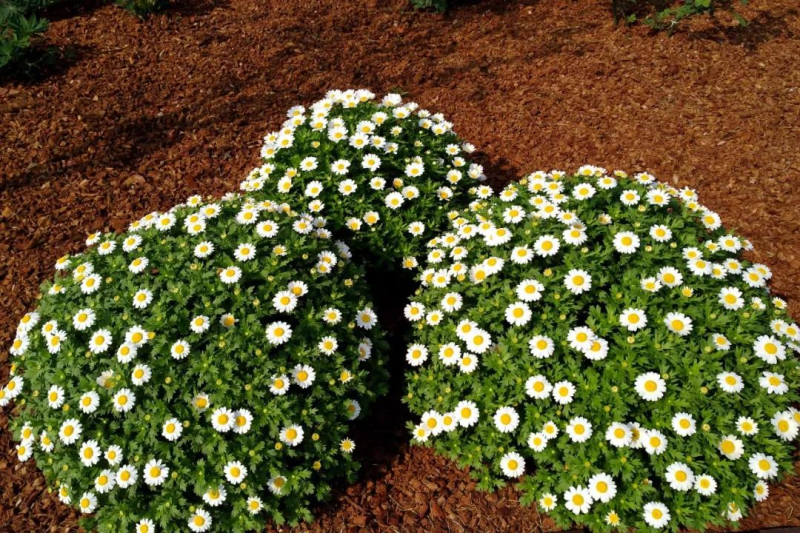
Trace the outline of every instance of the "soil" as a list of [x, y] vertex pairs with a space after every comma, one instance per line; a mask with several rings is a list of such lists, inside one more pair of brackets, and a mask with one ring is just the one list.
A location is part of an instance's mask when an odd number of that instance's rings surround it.
[[[185, 0], [144, 23], [99, 0], [87, 0], [46, 13], [52, 21], [45, 43], [65, 51], [64, 58], [36, 81], [0, 81], [0, 288], [0, 345], [9, 346], [18, 317], [34, 305], [39, 283], [52, 275], [55, 258], [81, 249], [86, 232], [121, 228], [149, 211], [166, 209], [190, 195], [231, 191], [256, 162], [262, 135], [278, 127], [290, 105], [312, 103], [331, 88], [368, 88], [379, 94], [399, 88], [426, 108], [446, 114], [461, 135], [481, 148], [478, 158], [498, 182], [538, 169], [574, 169], [585, 163], [633, 171], [647, 169], [663, 180], [698, 189], [702, 201], [756, 245], [756, 258], [774, 269], [773, 291], [789, 300], [794, 316], [800, 316], [800, 40], [800, 15], [795, 0], [758, 0], [741, 10], [751, 24], [738, 28], [728, 15], [693, 20], [671, 35], [613, 24], [606, 0], [465, 1], [445, 16], [414, 11], [405, 0], [272, 0]], [[555, 525], [532, 508], [521, 508], [512, 489], [492, 495], [476, 492], [467, 474], [423, 448], [408, 447], [399, 379], [357, 442], [365, 470], [358, 484], [338, 489], [332, 501], [318, 508], [318, 520], [301, 531], [550, 531]], [[32, 464], [16, 461], [7, 427], [8, 407], [0, 412], [0, 532], [77, 532], [75, 512], [57, 502]], [[771, 488], [771, 497], [742, 522], [742, 530], [800, 525], [800, 477]], [[397, 295], [378, 294], [390, 326], [396, 333]], [[0, 352], [0, 384], [8, 380], [8, 351]]]

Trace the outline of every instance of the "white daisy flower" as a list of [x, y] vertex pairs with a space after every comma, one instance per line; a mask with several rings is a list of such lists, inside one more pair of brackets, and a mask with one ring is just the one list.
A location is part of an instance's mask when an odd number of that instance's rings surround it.
[[63, 388], [57, 385], [52, 385], [49, 389], [47, 395], [47, 399], [49, 407], [53, 409], [59, 409], [64, 404], [65, 398], [65, 392]]
[[187, 341], [183, 340], [176, 341], [171, 347], [170, 352], [172, 357], [177, 360], [181, 360], [186, 358], [190, 354], [190, 350], [191, 346]]
[[669, 330], [681, 336], [685, 336], [690, 334], [693, 328], [692, 320], [684, 314], [672, 312], [667, 314], [664, 320], [664, 322]]
[[97, 492], [101, 494], [104, 494], [111, 491], [116, 484], [116, 479], [114, 475], [111, 471], [106, 469], [106, 470], [101, 471], [99, 475], [95, 478], [94, 483], [94, 487]]
[[94, 354], [104, 353], [109, 347], [112, 341], [112, 336], [110, 331], [106, 329], [99, 329], [92, 336], [89, 345], [89, 350]]
[[544, 493], [540, 499], [539, 498], [538, 504], [546, 511], [551, 511], [556, 507], [557, 503], [557, 497], [550, 493]]
[[607, 503], [615, 497], [617, 492], [617, 486], [612, 477], [605, 473], [601, 472], [592, 476], [588, 482], [588, 489], [593, 500], [597, 502]]
[[271, 377], [270, 388], [270, 392], [276, 395], [284, 395], [288, 390], [290, 386], [290, 382], [288, 376], [284, 375], [277, 375]]
[[571, 403], [573, 400], [575, 392], [575, 386], [568, 381], [561, 381], [554, 384], [552, 394], [554, 400], [561, 405], [565, 405]]
[[581, 294], [591, 289], [592, 278], [587, 271], [577, 269], [571, 269], [564, 278], [564, 284], [567, 289], [574, 294]]
[[90, 414], [95, 412], [98, 407], [100, 402], [100, 398], [98, 394], [94, 391], [90, 391], [85, 393], [79, 398], [78, 407], [83, 413]]
[[713, 495], [716, 491], [717, 487], [717, 483], [715, 479], [709, 475], [700, 475], [695, 478], [694, 485], [694, 489], [700, 494], [704, 496], [708, 496]]
[[737, 460], [744, 454], [744, 446], [741, 440], [740, 440], [733, 435], [725, 435], [720, 441], [718, 448], [721, 454], [731, 460]]
[[530, 433], [528, 438], [527, 443], [530, 448], [536, 452], [540, 452], [544, 450], [547, 446], [549, 440], [545, 434], [541, 432]]
[[73, 317], [73, 327], [79, 331], [83, 331], [89, 328], [95, 324], [96, 318], [96, 314], [92, 309], [88, 308], [83, 308], [78, 311]]
[[545, 235], [540, 237], [535, 241], [533, 246], [536, 254], [542, 257], [547, 257], [555, 255], [558, 251], [560, 247], [559, 239], [551, 235]]
[[758, 425], [755, 420], [749, 417], [742, 416], [737, 419], [736, 423], [737, 431], [743, 435], [747, 436], [751, 436], [757, 434], [759, 429]]
[[291, 373], [295, 383], [301, 388], [305, 389], [312, 385], [316, 376], [314, 369], [308, 365], [296, 365]]
[[696, 431], [696, 423], [694, 417], [690, 414], [683, 412], [679, 412], [673, 416], [671, 424], [673, 430], [681, 437], [687, 437], [693, 435]]
[[723, 305], [725, 309], [732, 310], [737, 310], [741, 308], [746, 304], [742, 296], [742, 292], [738, 288], [732, 287], [722, 288], [719, 294], [719, 303]]
[[553, 388], [544, 375], [536, 375], [528, 378], [525, 385], [526, 394], [535, 399], [547, 399], [552, 391]]
[[201, 508], [198, 508], [190, 517], [188, 521], [188, 527], [195, 533], [205, 533], [211, 528], [212, 522], [212, 517], [208, 512]]
[[533, 356], [539, 359], [546, 359], [553, 355], [555, 348], [553, 340], [548, 337], [540, 335], [536, 335], [529, 340], [529, 350]]
[[513, 478], [518, 478], [525, 472], [525, 461], [522, 456], [515, 452], [508, 452], [501, 458], [500, 463], [501, 469], [506, 477]]
[[634, 232], [620, 232], [615, 235], [613, 242], [615, 250], [622, 254], [631, 254], [635, 252], [640, 245], [640, 239]]
[[528, 323], [532, 315], [529, 306], [522, 302], [515, 302], [507, 307], [505, 313], [505, 319], [513, 326], [522, 326]]
[[82, 514], [88, 514], [93, 513], [97, 506], [97, 498], [93, 492], [85, 492], [78, 501], [78, 505], [79, 509]]
[[514, 431], [519, 424], [519, 416], [516, 410], [512, 407], [507, 406], [497, 409], [493, 418], [495, 427], [502, 433], [509, 433]]
[[572, 442], [579, 443], [586, 442], [593, 434], [592, 424], [586, 419], [582, 417], [575, 417], [570, 420], [565, 430]]
[[104, 454], [105, 458], [111, 466], [115, 466], [120, 463], [123, 459], [124, 455], [122, 450], [120, 446], [114, 445], [110, 445]]
[[149, 264], [149, 259], [146, 257], [138, 257], [131, 262], [128, 267], [129, 271], [134, 274], [137, 274], [142, 272], [146, 269]]
[[101, 451], [98, 444], [95, 440], [90, 440], [83, 443], [80, 448], [79, 454], [81, 462], [87, 467], [92, 466], [98, 463], [102, 455]]
[[768, 394], [783, 395], [789, 390], [787, 384], [783, 375], [770, 372], [763, 372], [762, 376], [759, 380], [759, 384], [762, 388], [766, 389]]
[[292, 328], [286, 322], [275, 322], [266, 327], [266, 337], [269, 343], [276, 346], [283, 344], [291, 338], [292, 332]]
[[135, 405], [136, 398], [134, 393], [130, 390], [126, 388], [121, 388], [113, 397], [113, 405], [115, 411], [125, 413], [130, 411]]
[[741, 376], [733, 372], [723, 372], [717, 375], [717, 381], [720, 387], [724, 392], [731, 393], [737, 393], [744, 389], [744, 382]]
[[254, 245], [250, 243], [243, 243], [239, 244], [234, 252], [234, 256], [236, 260], [243, 262], [249, 261], [255, 257], [256, 253], [256, 249]]
[[477, 423], [480, 413], [479, 409], [475, 403], [467, 400], [463, 400], [457, 404], [454, 410], [458, 418], [459, 425], [463, 427], [470, 427], [476, 423]]
[[211, 417], [211, 422], [213, 429], [220, 433], [225, 433], [233, 429], [235, 422], [235, 414], [230, 409], [223, 407], [219, 407], [212, 412]]
[[753, 346], [753, 350], [756, 356], [767, 363], [772, 365], [776, 364], [780, 360], [784, 360], [786, 356], [786, 349], [782, 342], [773, 336], [761, 335], [756, 340]]
[[571, 487], [565, 492], [564, 496], [565, 506], [568, 510], [577, 515], [588, 513], [594, 501], [589, 490], [581, 486]]
[[82, 431], [82, 426], [77, 419], [71, 418], [62, 423], [59, 432], [59, 439], [66, 445], [70, 445], [76, 442], [80, 438]]
[[674, 490], [684, 492], [689, 490], [694, 486], [695, 478], [693, 473], [689, 467], [685, 464], [676, 462], [669, 465], [665, 473], [665, 477], [670, 486]]
[[255, 515], [259, 513], [263, 508], [263, 502], [258, 496], [252, 496], [247, 499], [246, 506], [247, 504], [247, 510], [251, 515]]
[[772, 456], [760, 453], [754, 453], [748, 461], [748, 465], [752, 473], [759, 479], [774, 479], [778, 474], [778, 465]]
[[174, 418], [170, 418], [163, 423], [162, 430], [162, 436], [169, 441], [173, 442], [179, 439], [181, 435], [183, 430], [183, 426], [178, 419]]
[[643, 510], [643, 517], [646, 523], [652, 527], [660, 529], [667, 525], [670, 520], [670, 513], [667, 507], [663, 504], [659, 502], [652, 502], [645, 504]]
[[356, 324], [360, 327], [367, 330], [371, 330], [373, 326], [377, 323], [377, 316], [374, 311], [370, 308], [365, 308], [357, 312], [356, 319]]
[[670, 241], [673, 235], [671, 229], [664, 225], [655, 225], [650, 228], [649, 234], [654, 241], [662, 243]]
[[622, 447], [626, 447], [630, 445], [632, 440], [631, 432], [627, 425], [617, 422], [613, 422], [608, 428], [605, 435], [606, 440], [613, 446], [618, 448]]
[[753, 491], [754, 497], [757, 502], [761, 502], [767, 499], [769, 495], [769, 488], [767, 484], [763, 480], [759, 480], [756, 484]]
[[667, 438], [660, 432], [656, 430], [640, 430], [640, 440], [642, 446], [649, 455], [660, 455], [666, 450], [668, 443]]
[[281, 493], [287, 481], [286, 477], [280, 476], [273, 476], [268, 482], [268, 487], [271, 492], [276, 495]]
[[290, 425], [282, 429], [280, 433], [280, 440], [286, 444], [292, 447], [296, 446], [302, 442], [304, 436], [304, 432], [301, 426], [297, 425]]
[[135, 533], [156, 533], [156, 527], [153, 521], [149, 519], [145, 518], [138, 521], [136, 525]]
[[233, 461], [226, 464], [224, 471], [225, 476], [229, 483], [234, 484], [239, 484], [246, 478], [248, 471], [246, 467], [240, 462], [236, 461]]
[[242, 276], [242, 272], [240, 268], [236, 266], [229, 266], [220, 270], [219, 276], [222, 282], [226, 284], [232, 284], [236, 283], [240, 280]]
[[776, 413], [771, 420], [772, 424], [777, 436], [786, 441], [794, 440], [800, 432], [800, 423], [798, 423], [797, 411], [790, 410]]
[[620, 324], [632, 332], [638, 331], [640, 329], [644, 328], [647, 324], [647, 317], [644, 310], [635, 308], [626, 308], [619, 318]]

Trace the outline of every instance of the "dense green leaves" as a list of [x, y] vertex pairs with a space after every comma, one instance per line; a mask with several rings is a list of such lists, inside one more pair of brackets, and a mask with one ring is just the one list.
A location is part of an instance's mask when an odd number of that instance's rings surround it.
[[400, 259], [413, 257], [424, 251], [424, 242], [446, 226], [448, 209], [463, 209], [469, 203], [470, 189], [484, 179], [482, 166], [468, 163], [466, 156], [474, 147], [461, 141], [443, 116], [419, 109], [414, 102], [403, 102], [399, 94], [387, 94], [379, 103], [374, 101], [375, 95], [367, 90], [331, 91], [308, 109], [298, 106], [289, 110], [287, 119], [280, 130], [267, 135], [261, 153], [264, 164], [250, 173], [240, 188], [258, 198], [270, 198], [306, 207], [310, 212], [326, 216], [334, 233], [343, 236], [361, 256], [376, 264], [391, 262], [393, 267], [399, 266]]
[[[260, 529], [268, 519], [279, 523], [310, 519], [309, 503], [328, 497], [333, 479], [352, 480], [358, 465], [352, 458], [353, 442], [347, 438], [349, 423], [386, 390], [386, 372], [380, 354], [383, 342], [368, 301], [363, 272], [351, 262], [347, 246], [331, 239], [323, 219], [295, 213], [287, 206], [229, 196], [219, 202], [203, 203], [198, 196], [166, 213], [154, 213], [135, 223], [125, 235], [91, 235], [87, 253], [58, 260], [56, 278], [43, 284], [38, 309], [22, 319], [13, 348], [13, 381], [2, 389], [0, 402], [17, 401], [17, 417], [12, 423], [20, 460], [34, 459], [62, 500], [92, 515], [85, 524], [102, 532], [139, 531], [156, 524], [163, 531], [186, 530], [187, 523], [197, 531], [247, 531]], [[126, 467], [139, 479], [123, 488]], [[64, 430], [70, 426], [79, 436], [73, 443]], [[163, 471], [166, 477], [151, 484], [147, 481]]]
[[[800, 349], [800, 331], [786, 314], [784, 300], [771, 297], [765, 285], [771, 274], [766, 265], [752, 264], [741, 254], [750, 244], [721, 227], [718, 216], [699, 204], [693, 191], [660, 185], [648, 174], [607, 176], [602, 168], [582, 167], [577, 176], [537, 173], [468, 211], [454, 216], [451, 230], [429, 242], [428, 267], [421, 275], [422, 284], [405, 314], [414, 324], [415, 339], [408, 351], [408, 405], [420, 420], [410, 427], [417, 443], [425, 443], [470, 469], [482, 489], [492, 489], [520, 476], [525, 503], [539, 502], [564, 528], [576, 521], [595, 530], [608, 530], [618, 525], [640, 529], [697, 529], [739, 518], [767, 486], [792, 469], [792, 450], [800, 415], [794, 408], [800, 376], [794, 352]], [[743, 447], [743, 455], [733, 449], [732, 435]]]

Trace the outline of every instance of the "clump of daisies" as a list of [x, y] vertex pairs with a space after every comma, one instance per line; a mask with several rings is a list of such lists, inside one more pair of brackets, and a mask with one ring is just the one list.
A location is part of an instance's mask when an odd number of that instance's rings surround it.
[[383, 340], [368, 298], [362, 270], [351, 261], [348, 246], [332, 239], [323, 217], [293, 210], [288, 205], [227, 195], [220, 200], [193, 198], [167, 212], [150, 214], [132, 224], [127, 234], [91, 234], [86, 253], [58, 259], [55, 279], [44, 284], [38, 308], [22, 317], [11, 347], [13, 373], [0, 391], [0, 407], [15, 401], [13, 428], [19, 461], [35, 461], [63, 503], [72, 505], [87, 517], [86, 529], [104, 532], [209, 531], [262, 531], [267, 520], [279, 523], [310, 519], [309, 504], [328, 495], [332, 480], [352, 478], [358, 465], [351, 457], [356, 444], [349, 432], [350, 425], [386, 388], [386, 372], [379, 352]]
[[415, 333], [407, 352], [408, 406], [418, 417], [409, 427], [415, 443], [428, 445], [469, 468], [487, 491], [517, 481], [527, 503], [536, 502], [564, 528], [575, 522], [603, 532], [612, 528], [694, 530], [740, 520], [752, 505], [767, 498], [770, 486], [792, 471], [792, 453], [797, 439], [800, 413], [791, 406], [798, 401], [800, 329], [786, 313], [786, 302], [769, 293], [770, 268], [742, 256], [752, 244], [721, 225], [720, 216], [700, 204], [694, 191], [661, 184], [646, 172], [632, 176], [586, 165], [575, 174], [537, 172], [509, 186], [497, 196], [453, 217], [451, 228], [430, 242], [428, 262], [420, 277], [422, 285], [404, 311]]
[[281, 129], [265, 136], [261, 154], [263, 164], [251, 171], [241, 185], [243, 191], [270, 198], [286, 199], [313, 214], [327, 216], [332, 231], [347, 237], [349, 243], [373, 261], [388, 260], [395, 266], [401, 262], [408, 269], [414, 269], [427, 239], [445, 227], [449, 210], [466, 208], [470, 201], [492, 195], [492, 189], [481, 183], [485, 178], [482, 166], [468, 161], [474, 146], [464, 142], [453, 132], [452, 125], [440, 114], [421, 109], [415, 102], [404, 102], [399, 94], [389, 94], [378, 101], [373, 93], [365, 90], [334, 90], [308, 108], [297, 106], [290, 109]]

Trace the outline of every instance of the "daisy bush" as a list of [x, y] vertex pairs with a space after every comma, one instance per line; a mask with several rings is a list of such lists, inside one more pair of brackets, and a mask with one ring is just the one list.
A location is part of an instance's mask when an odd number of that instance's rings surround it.
[[407, 268], [415, 268], [417, 255], [428, 238], [446, 227], [448, 209], [467, 207], [470, 198], [491, 195], [489, 187], [479, 185], [485, 178], [482, 167], [467, 160], [474, 147], [462, 141], [452, 130], [452, 125], [440, 114], [432, 114], [412, 102], [404, 102], [399, 94], [389, 94], [376, 102], [374, 93], [364, 90], [332, 91], [308, 109], [298, 106], [291, 108], [281, 129], [265, 136], [261, 154], [263, 164], [249, 173], [241, 185], [242, 190], [260, 197], [286, 199], [314, 214], [323, 214], [329, 219], [333, 233], [346, 237], [353, 247], [375, 262], [389, 260], [395, 263], [402, 257]]
[[489, 201], [452, 217], [452, 228], [431, 242], [422, 284], [405, 311], [415, 334], [407, 352], [408, 406], [418, 418], [410, 427], [415, 443], [427, 445], [470, 469], [482, 489], [492, 490], [510, 481], [519, 482], [525, 503], [538, 502], [563, 528], [575, 522], [599, 531], [621, 528], [675, 530], [738, 521], [785, 473], [790, 472], [800, 415], [791, 405], [798, 400], [798, 364], [794, 352], [800, 350], [800, 329], [787, 315], [785, 302], [769, 293], [770, 268], [742, 257], [752, 244], [721, 225], [720, 216], [700, 204], [694, 191], [660, 184], [649, 174], [628, 175], [588, 166], [573, 174], [537, 172], [511, 185]]
[[193, 198], [165, 213], [152, 213], [133, 223], [126, 234], [91, 234], [86, 253], [57, 260], [55, 279], [44, 283], [37, 309], [21, 318], [11, 349], [13, 373], [0, 392], [0, 407], [15, 401], [13, 428], [19, 461], [35, 461], [63, 503], [71, 504], [87, 517], [85, 527], [103, 532], [212, 531], [238, 532], [262, 529], [268, 519], [279, 523], [310, 519], [309, 503], [327, 497], [333, 479], [352, 480], [358, 464], [351, 458], [355, 443], [349, 435], [350, 423], [386, 389], [386, 371], [377, 353], [383, 341], [367, 293], [362, 270], [351, 262], [348, 246], [333, 240], [323, 218], [294, 212], [289, 206], [228, 195], [221, 200]]

